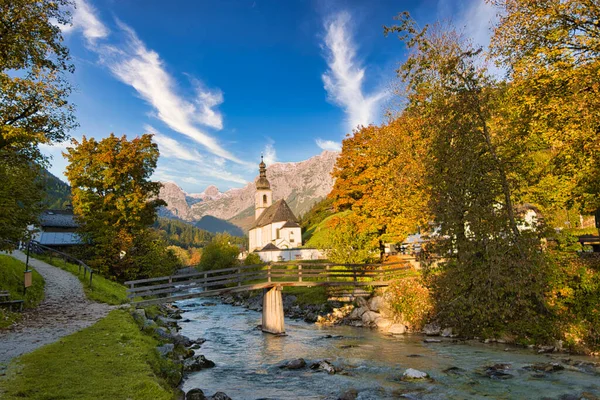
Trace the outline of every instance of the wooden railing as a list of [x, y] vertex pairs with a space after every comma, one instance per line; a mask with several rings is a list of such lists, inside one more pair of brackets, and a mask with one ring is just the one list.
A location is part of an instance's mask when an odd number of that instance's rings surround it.
[[51, 258], [56, 254], [57, 257], [62, 259], [65, 265], [68, 259], [72, 264], [78, 265], [78, 271], [79, 275], [83, 271], [84, 280], [87, 279], [87, 275], [89, 274], [89, 285], [92, 286], [93, 274], [96, 272], [84, 262], [68, 254], [44, 245], [43, 245], [33, 240], [29, 242], [28, 246], [30, 246], [29, 250], [37, 253], [48, 252]]
[[290, 264], [280, 263], [246, 266], [153, 278], [124, 282], [127, 287], [127, 294], [131, 302], [137, 304], [150, 304], [168, 302], [185, 299], [266, 288], [276, 286], [387, 286], [391, 280], [411, 267], [402, 262], [390, 264], [338, 264], [294, 263]]

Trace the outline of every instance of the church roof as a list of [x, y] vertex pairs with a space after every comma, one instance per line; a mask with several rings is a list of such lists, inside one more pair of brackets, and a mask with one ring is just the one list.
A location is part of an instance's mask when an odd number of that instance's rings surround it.
[[297, 224], [297, 220], [292, 211], [288, 205], [285, 200], [281, 199], [274, 203], [269, 207], [265, 210], [262, 213], [251, 228], [252, 229], [259, 227], [265, 226], [270, 224], [276, 222], [286, 221], [286, 223], [292, 222]]
[[280, 250], [277, 246], [272, 243], [269, 243], [266, 245], [260, 250], [258, 251], [273, 251]]
[[300, 227], [299, 223], [298, 223], [295, 221], [288, 220], [282, 227], [283, 228], [293, 228]]

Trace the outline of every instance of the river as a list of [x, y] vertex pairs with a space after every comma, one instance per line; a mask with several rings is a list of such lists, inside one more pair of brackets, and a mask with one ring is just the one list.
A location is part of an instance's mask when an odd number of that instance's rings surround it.
[[[537, 372], [524, 368], [535, 363], [559, 362], [567, 358], [589, 362], [599, 362], [598, 358], [569, 356], [560, 354], [540, 355], [526, 349], [445, 339], [440, 343], [424, 343], [421, 335], [386, 336], [367, 329], [344, 326], [327, 327], [286, 319], [287, 336], [279, 337], [263, 333], [256, 328], [262, 318], [260, 313], [220, 303], [212, 299], [197, 299], [177, 303], [185, 312], [182, 317], [189, 322], [180, 322], [182, 334], [194, 339], [200, 337], [207, 340], [197, 352], [214, 361], [217, 366], [188, 375], [182, 389], [200, 388], [208, 395], [222, 390], [233, 399], [335, 399], [342, 393], [351, 389], [358, 390], [358, 399], [388, 399], [401, 398], [424, 399], [470, 399], [489, 398], [512, 399], [580, 399], [583, 392], [589, 400], [600, 396], [600, 376], [597, 369], [565, 365], [567, 369], [555, 372]], [[331, 375], [306, 368], [299, 370], [279, 369], [280, 364], [301, 357], [309, 363], [326, 359], [342, 369], [342, 373]], [[428, 373], [433, 380], [420, 382], [405, 382], [398, 380], [408, 367]], [[496, 364], [508, 364], [507, 376], [491, 378], [485, 373], [485, 368]]]

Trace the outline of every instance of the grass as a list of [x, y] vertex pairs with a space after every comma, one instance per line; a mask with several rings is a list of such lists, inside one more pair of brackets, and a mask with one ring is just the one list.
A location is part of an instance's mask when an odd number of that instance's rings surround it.
[[82, 283], [87, 298], [94, 301], [115, 305], [124, 304], [128, 302], [125, 286], [105, 278], [97, 274], [93, 274], [92, 285], [89, 285], [89, 274], [84, 278], [83, 272], [79, 273], [79, 266], [68, 262], [66, 264], [62, 259], [45, 255], [35, 255], [35, 258], [39, 259], [64, 270], [77, 276]]
[[323, 286], [305, 287], [294, 287], [285, 286], [283, 289], [283, 293], [296, 296], [297, 298], [296, 302], [300, 305], [321, 305], [327, 303], [328, 297], [327, 291], [327, 287]]
[[[10, 293], [10, 300], [25, 300], [24, 304], [24, 308], [34, 308], [44, 299], [44, 279], [37, 271], [33, 270], [32, 286], [27, 289], [25, 297], [23, 294], [23, 287], [25, 264], [7, 255], [0, 255], [0, 290], [8, 290]], [[5, 307], [0, 307], [0, 329], [5, 328], [20, 320], [22, 314], [19, 312], [11, 312]]]
[[[335, 217], [342, 217], [348, 214], [351, 211], [344, 211], [329, 216], [317, 224], [312, 226], [307, 229], [303, 235], [304, 246], [302, 247], [311, 248], [328, 248], [328, 237], [330, 233], [329, 222]], [[306, 237], [309, 240], [305, 240]]]
[[124, 310], [114, 310], [105, 318], [94, 325], [33, 352], [22, 356], [10, 364], [5, 378], [0, 380], [0, 399], [104, 399], [108, 400], [119, 399], [174, 399], [174, 392], [164, 380], [158, 376], [153, 368], [161, 362], [155, 349], [158, 344], [157, 340], [141, 332], [129, 313]]

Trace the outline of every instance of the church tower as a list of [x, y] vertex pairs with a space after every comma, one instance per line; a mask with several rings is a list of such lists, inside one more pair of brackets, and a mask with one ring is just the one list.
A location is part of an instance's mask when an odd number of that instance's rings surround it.
[[266, 176], [266, 165], [263, 160], [263, 156], [261, 156], [261, 161], [259, 165], [259, 178], [256, 183], [255, 204], [255, 220], [257, 220], [265, 209], [272, 205], [272, 193], [269, 182]]

